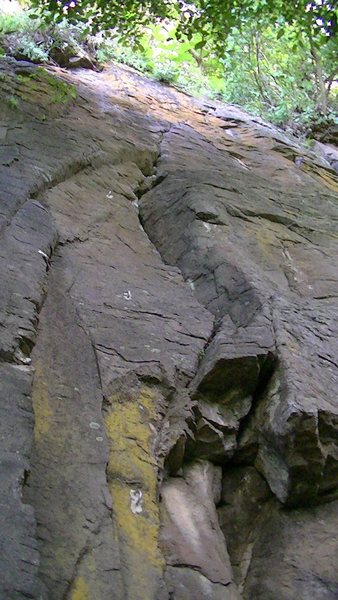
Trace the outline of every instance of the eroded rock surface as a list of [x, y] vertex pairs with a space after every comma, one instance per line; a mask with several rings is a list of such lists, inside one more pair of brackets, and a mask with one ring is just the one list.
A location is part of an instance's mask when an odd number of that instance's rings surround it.
[[2, 97], [0, 176], [1, 218], [0, 261], [2, 281], [0, 294], [1, 428], [0, 600], [238, 600], [336, 599], [338, 595], [336, 530], [338, 524], [337, 283], [338, 179], [324, 153], [314, 154], [266, 124], [232, 107], [203, 103], [115, 66], [100, 74], [47, 71], [10, 60], [1, 62], [0, 92]]

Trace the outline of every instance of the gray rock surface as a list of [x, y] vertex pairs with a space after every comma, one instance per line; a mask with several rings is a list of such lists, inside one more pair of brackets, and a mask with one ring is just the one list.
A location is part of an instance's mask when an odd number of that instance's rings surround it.
[[337, 566], [332, 557], [337, 555], [337, 538], [336, 534], [337, 520], [337, 502], [333, 502], [307, 510], [297, 509], [286, 512], [282, 510], [265, 522], [261, 529], [259, 542], [255, 545], [251, 564], [245, 587], [244, 599], [259, 598], [274, 599], [278, 588], [278, 597], [284, 600], [290, 600], [296, 597], [301, 598], [316, 598], [333, 600], [338, 594], [338, 587]]
[[253, 119], [235, 107], [199, 101], [138, 76], [132, 70], [113, 66], [103, 73], [45, 71], [23, 62], [0, 61], [0, 94], [3, 108], [0, 123], [0, 371], [0, 505], [0, 600], [241, 600], [337, 599], [336, 532], [338, 523], [337, 266], [338, 180], [323, 150], [319, 156], [259, 119]]
[[35, 522], [33, 508], [22, 501], [22, 488], [29, 473], [34, 421], [30, 397], [32, 381], [32, 369], [26, 366], [2, 363], [0, 367], [1, 384], [0, 401], [0, 450], [1, 454], [0, 465], [1, 475], [0, 498], [0, 562], [1, 566], [0, 595], [1, 599], [9, 598], [16, 600], [29, 597], [40, 598], [42, 587], [37, 577], [39, 562], [38, 544], [36, 539]]

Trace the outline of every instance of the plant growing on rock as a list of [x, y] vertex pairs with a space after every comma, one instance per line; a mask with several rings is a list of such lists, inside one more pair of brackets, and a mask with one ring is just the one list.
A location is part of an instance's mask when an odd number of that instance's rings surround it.
[[[113, 59], [126, 64], [163, 82], [174, 84], [189, 93], [217, 98], [237, 104], [283, 127], [308, 136], [337, 122], [338, 88], [337, 5], [331, 0], [297, 0], [296, 4], [285, 0], [243, 0], [224, 2], [220, 0], [198, 0], [191, 4], [180, 0], [130, 0], [123, 2], [99, 0], [94, 4], [88, 0], [77, 1], [32, 0], [28, 4], [36, 13], [29, 12], [20, 17], [7, 18], [7, 24], [3, 25], [0, 16], [0, 32], [8, 31], [2, 34], [4, 52], [8, 54], [38, 62], [54, 61], [62, 66], [70, 66], [73, 56], [88, 51], [102, 63]], [[86, 64], [76, 62], [76, 66], [92, 66], [90, 57]], [[17, 36], [16, 45], [9, 44], [11, 35]]]
[[13, 110], [17, 110], [19, 106], [19, 102], [17, 97], [13, 95], [11, 95], [7, 100], [7, 104], [9, 108]]

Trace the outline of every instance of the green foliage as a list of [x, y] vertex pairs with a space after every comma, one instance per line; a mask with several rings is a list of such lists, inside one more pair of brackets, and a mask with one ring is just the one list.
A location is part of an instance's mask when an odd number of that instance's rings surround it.
[[150, 73], [152, 69], [152, 66], [144, 51], [138, 51], [124, 44], [120, 43], [115, 39], [108, 38], [107, 40], [102, 40], [97, 49], [96, 54], [97, 60], [101, 63], [105, 63], [111, 60], [115, 60], [119, 62], [130, 66], [141, 72]]
[[64, 19], [55, 25], [49, 25], [46, 29], [46, 35], [48, 36], [48, 40], [47, 44], [50, 55], [53, 56], [53, 52], [57, 49], [69, 56], [74, 56], [80, 53], [80, 55], [86, 36], [86, 29], [84, 25], [78, 24], [73, 25], [69, 23]]
[[11, 53], [18, 58], [26, 59], [33, 62], [40, 63], [47, 62], [49, 57], [48, 52], [41, 47], [34, 39], [28, 35], [22, 35], [18, 37], [15, 36], [14, 35], [10, 41], [11, 45]]
[[25, 33], [31, 30], [35, 31], [35, 27], [33, 27], [32, 23], [27, 14], [23, 12], [12, 14], [8, 14], [0, 12], [0, 35], [7, 35], [13, 33]]
[[[320, 53], [321, 66], [326, 88], [328, 105], [326, 113], [321, 110], [314, 60], [311, 54], [311, 44], [305, 33], [301, 36], [294, 25], [285, 25], [282, 36], [277, 26], [266, 26], [263, 32], [249, 24], [246, 28], [235, 29], [228, 35], [223, 59], [215, 53], [212, 41], [201, 44], [201, 34], [195, 34], [190, 41], [186, 38], [177, 39], [177, 22], [166, 22], [145, 28], [138, 49], [128, 48], [123, 40], [102, 38], [101, 56], [118, 60], [149, 74], [161, 81], [173, 84], [189, 93], [217, 98], [236, 104], [282, 127], [290, 127], [301, 133], [308, 132], [318, 123], [332, 122], [336, 115], [337, 105], [334, 84], [329, 90], [330, 82], [334, 82], [335, 59], [336, 53], [335, 40], [330, 39]], [[111, 51], [107, 57], [107, 47]]]
[[0, 42], [1, 54], [15, 55], [21, 58], [26, 58], [35, 62], [43, 62], [47, 60], [48, 55], [44, 50], [40, 48], [38, 44], [34, 38], [36, 30], [27, 14], [22, 12], [15, 14], [5, 14], [0, 12]]
[[181, 0], [126, 0], [121, 2], [117, 0], [98, 0], [94, 3], [90, 0], [31, 0], [31, 4], [49, 22], [61, 21], [65, 16], [72, 22], [84, 22], [94, 29], [111, 29], [116, 28], [129, 39], [140, 36], [143, 27], [167, 18], [178, 21], [177, 36], [187, 35], [190, 40], [197, 32], [204, 39], [211, 34], [217, 48], [221, 54], [225, 37], [235, 28], [241, 29], [250, 23], [260, 27], [280, 20], [280, 35], [283, 35], [283, 26], [294, 25], [300, 33], [311, 29], [314, 36], [324, 33], [333, 36], [337, 30], [338, 9], [335, 0], [298, 0], [294, 2], [287, 0], [227, 0], [195, 0], [194, 4]]
[[[99, 35], [97, 39], [93, 38], [92, 43], [97, 49], [97, 57], [100, 62], [106, 62], [112, 59], [121, 62], [149, 75], [161, 82], [174, 84], [185, 91], [197, 95], [215, 96], [223, 90], [223, 71], [221, 62], [210, 55], [209, 48], [199, 51], [197, 58], [194, 49], [195, 39], [192, 43], [187, 40], [179, 42], [176, 37], [176, 24], [172, 22], [167, 22], [144, 29], [139, 45], [132, 47], [126, 45], [123, 39], [117, 37], [111, 38]], [[202, 58], [208, 56], [208, 60], [204, 62]], [[218, 69], [219, 76], [216, 75]]]
[[[233, 32], [228, 39], [228, 52], [223, 62], [226, 75], [225, 80], [224, 98], [228, 101], [237, 103], [279, 125], [287, 126], [293, 123], [300, 128], [308, 126], [314, 119], [332, 120], [332, 112], [336, 107], [332, 85], [335, 79], [335, 61], [333, 57], [337, 52], [335, 40], [329, 40], [325, 47], [325, 52], [318, 53], [315, 60], [311, 52], [311, 42], [306, 35], [300, 36], [293, 25], [289, 25], [280, 37], [278, 28], [272, 26], [266, 27], [264, 32], [249, 27], [245, 30]], [[321, 84], [324, 86], [325, 97], [323, 100]], [[319, 81], [318, 62], [321, 69], [321, 78]]]
[[33, 24], [29, 17], [26, 13], [22, 12], [13, 15], [0, 13], [0, 46], [2, 53], [20, 58], [29, 60], [33, 62], [46, 62], [48, 59], [48, 51], [44, 48], [42, 43], [41, 34], [37, 34], [37, 28], [42, 26], [41, 22]]
[[19, 106], [19, 102], [17, 97], [13, 95], [7, 99], [7, 104], [9, 108], [13, 110], [17, 110]]
[[[125, 2], [97, 0], [96, 4], [85, 0], [70, 2], [43, 0], [33, 0], [29, 3], [39, 10], [35, 15], [31, 11], [12, 17], [0, 15], [0, 46], [9, 54], [42, 63], [50, 58], [61, 64], [60, 56], [81, 54], [81, 48], [91, 51], [101, 63], [113, 60], [126, 64], [163, 82], [172, 84], [192, 94], [218, 98], [236, 104], [285, 128], [290, 127], [301, 133], [307, 133], [336, 119], [338, 106], [337, 81], [338, 48], [335, 33], [337, 22], [337, 4], [329, 0], [298, 0], [292, 3], [288, 0], [199, 0], [192, 4], [177, 0], [129, 0]], [[53, 101], [66, 103], [71, 95], [63, 89], [53, 92]], [[110, 30], [93, 34], [100, 27]]]
[[160, 63], [155, 67], [153, 71], [153, 75], [158, 81], [169, 84], [172, 83], [179, 83], [180, 70], [178, 65], [169, 60], [164, 62]]
[[64, 19], [57, 24], [48, 24], [39, 18], [33, 20], [31, 11], [26, 11], [11, 15], [0, 13], [0, 47], [3, 51], [2, 53], [19, 59], [23, 59], [38, 63], [44, 63], [50, 60], [54, 60], [54, 56], [64, 55], [66, 57], [74, 56], [83, 53], [83, 46], [86, 35], [84, 26], [80, 24], [72, 25]]

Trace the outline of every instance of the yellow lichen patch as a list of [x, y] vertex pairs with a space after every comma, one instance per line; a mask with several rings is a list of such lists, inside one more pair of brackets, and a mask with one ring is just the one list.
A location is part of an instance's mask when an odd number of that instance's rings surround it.
[[278, 269], [282, 257], [282, 253], [279, 240], [278, 239], [278, 233], [282, 234], [284, 228], [281, 224], [264, 222], [264, 227], [261, 222], [257, 221], [257, 223], [251, 223], [248, 227], [248, 235], [252, 236], [253, 243], [251, 249], [252, 254], [263, 265], [267, 264], [270, 268], [273, 264]]
[[322, 185], [327, 187], [334, 192], [338, 192], [338, 179], [336, 175], [330, 172], [323, 168], [318, 167], [313, 165], [309, 165], [304, 162], [301, 166], [301, 170], [311, 175]]
[[264, 255], [271, 258], [271, 250], [274, 245], [276, 245], [276, 235], [274, 231], [268, 226], [261, 226], [257, 227], [256, 226], [255, 237], [258, 244], [259, 248]]
[[90, 596], [89, 589], [83, 577], [78, 577], [75, 581], [73, 590], [71, 596], [71, 600], [90, 600]]
[[[156, 567], [161, 567], [163, 562], [157, 547], [158, 542], [159, 524], [159, 511], [153, 497], [148, 493], [144, 493], [142, 498], [143, 512], [139, 514], [135, 514], [130, 510], [131, 503], [130, 492], [131, 486], [122, 482], [115, 481], [110, 484], [110, 490], [112, 495], [117, 522], [119, 528], [127, 544], [137, 552], [139, 556]], [[142, 568], [142, 560], [138, 560], [138, 566]]]
[[49, 431], [53, 414], [49, 404], [48, 386], [44, 378], [43, 369], [39, 361], [36, 363], [32, 399], [35, 418], [35, 426], [34, 430], [35, 440], [38, 443]]
[[152, 432], [149, 424], [156, 419], [156, 414], [153, 391], [143, 389], [139, 398], [120, 403], [117, 398], [112, 399], [112, 408], [105, 420], [108, 436], [111, 443], [111, 459], [108, 465], [108, 477], [113, 478], [122, 478], [131, 481], [138, 481], [148, 489], [154, 486], [154, 468], [151, 455], [151, 442]]
[[[157, 468], [152, 449], [154, 425], [157, 417], [155, 392], [151, 389], [143, 386], [136, 396], [125, 400], [117, 397], [111, 398], [111, 408], [105, 419], [107, 433], [110, 443], [110, 453], [107, 474], [119, 536], [124, 563], [128, 565], [128, 598], [146, 597], [150, 599], [156, 596], [156, 572], [159, 576], [165, 564], [158, 548], [158, 540], [160, 523], [157, 496]], [[140, 498], [133, 506], [133, 495]], [[144, 596], [140, 595], [140, 589], [143, 589]]]
[[143, 514], [133, 514], [130, 507], [130, 491], [132, 487], [126, 483], [115, 481], [109, 486], [112, 497], [114, 514], [116, 518], [119, 536], [121, 555], [123, 562], [127, 566], [126, 587], [126, 600], [140, 600], [146, 598], [150, 600], [156, 600], [158, 596], [158, 587], [165, 565], [158, 548], [159, 526], [159, 510], [150, 494], [143, 494]]

